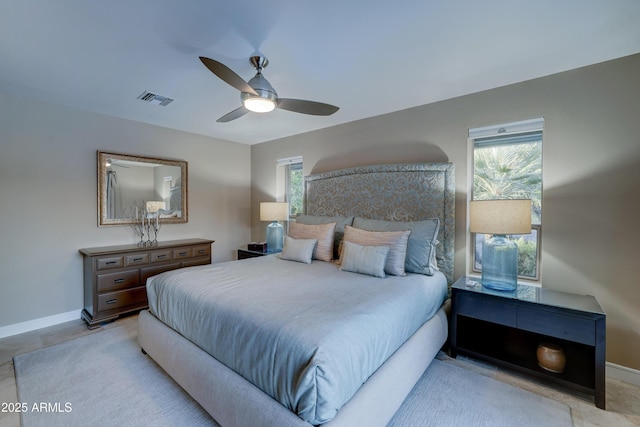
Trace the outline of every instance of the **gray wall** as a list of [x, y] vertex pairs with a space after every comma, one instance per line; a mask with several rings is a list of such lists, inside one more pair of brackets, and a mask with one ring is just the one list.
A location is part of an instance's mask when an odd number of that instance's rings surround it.
[[97, 227], [97, 150], [183, 159], [189, 162], [189, 223], [164, 225], [159, 234], [159, 241], [197, 237], [214, 239], [213, 262], [233, 259], [235, 250], [250, 240], [250, 146], [243, 145], [53, 105], [0, 93], [0, 252], [0, 327], [82, 309], [83, 304], [82, 257], [78, 252], [79, 248], [132, 243], [136, 241], [128, 226]]
[[470, 152], [466, 134], [470, 128], [544, 116], [545, 120], [543, 151], [543, 218], [541, 279], [543, 287], [581, 294], [595, 295], [607, 313], [607, 361], [640, 370], [640, 282], [637, 265], [640, 258], [640, 119], [640, 54], [625, 58], [479, 93], [252, 146], [252, 240], [264, 240], [264, 224], [259, 221], [258, 207], [260, 201], [273, 201], [276, 196], [276, 159], [298, 155], [304, 156], [304, 175], [358, 165], [395, 162], [448, 161], [455, 163], [457, 195], [455, 277], [465, 274], [469, 259], [466, 229], [466, 206]]

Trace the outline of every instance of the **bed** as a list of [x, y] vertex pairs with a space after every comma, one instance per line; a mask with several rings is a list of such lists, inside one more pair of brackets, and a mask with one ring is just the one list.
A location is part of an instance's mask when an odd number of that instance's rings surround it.
[[[385, 426], [447, 338], [446, 291], [453, 278], [454, 193], [452, 165], [447, 163], [427, 164], [422, 163], [368, 166], [305, 176], [305, 214], [290, 228], [283, 254], [184, 269], [155, 276], [147, 282], [150, 309], [139, 314], [139, 341], [142, 348], [223, 426]], [[433, 234], [429, 254], [412, 260], [408, 253], [423, 253], [416, 236], [426, 230]], [[393, 238], [396, 245], [375, 245], [366, 240], [373, 237]], [[306, 235], [331, 226], [331, 242], [315, 234]], [[404, 245], [408, 254], [399, 261], [390, 253]], [[329, 260], [340, 256], [340, 266]], [[344, 239], [344, 245], [332, 244]]]

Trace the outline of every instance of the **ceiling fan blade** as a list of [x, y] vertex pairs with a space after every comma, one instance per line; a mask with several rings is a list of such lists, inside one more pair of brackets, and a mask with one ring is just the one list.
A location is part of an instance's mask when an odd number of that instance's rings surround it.
[[333, 114], [339, 110], [339, 107], [328, 104], [312, 101], [295, 99], [279, 98], [277, 107], [281, 109], [304, 114], [326, 116]]
[[225, 123], [236, 119], [241, 117], [249, 112], [244, 106], [242, 106], [238, 108], [217, 119], [217, 122], [221, 123]]
[[199, 57], [203, 64], [213, 73], [228, 84], [242, 92], [246, 92], [258, 96], [258, 93], [246, 82], [237, 74], [225, 65], [217, 61], [204, 57]]

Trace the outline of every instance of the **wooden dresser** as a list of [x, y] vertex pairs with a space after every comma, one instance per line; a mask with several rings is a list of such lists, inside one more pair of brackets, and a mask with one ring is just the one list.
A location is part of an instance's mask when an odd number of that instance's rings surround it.
[[146, 279], [163, 272], [180, 268], [211, 263], [211, 246], [214, 241], [205, 239], [186, 239], [158, 243], [157, 246], [139, 248], [136, 244], [79, 249], [83, 256], [84, 282], [84, 308], [81, 315], [91, 330], [102, 323], [116, 319], [120, 315], [147, 308]]

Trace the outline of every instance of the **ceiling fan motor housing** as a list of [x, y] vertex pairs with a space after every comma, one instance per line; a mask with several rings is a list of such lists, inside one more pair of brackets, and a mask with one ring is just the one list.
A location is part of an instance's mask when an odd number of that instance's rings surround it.
[[[277, 93], [275, 90], [263, 75], [259, 71], [253, 78], [248, 81], [248, 84], [258, 93], [259, 97], [270, 100], [277, 105], [278, 101]], [[255, 98], [255, 95], [245, 92], [241, 92], [241, 99], [243, 103], [247, 99], [251, 98]]]

